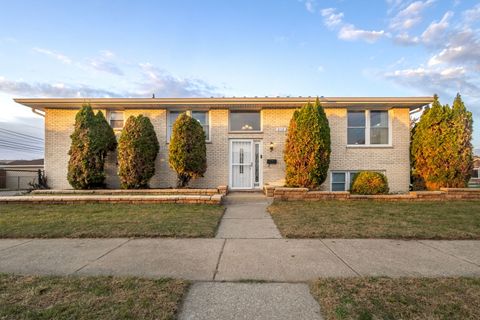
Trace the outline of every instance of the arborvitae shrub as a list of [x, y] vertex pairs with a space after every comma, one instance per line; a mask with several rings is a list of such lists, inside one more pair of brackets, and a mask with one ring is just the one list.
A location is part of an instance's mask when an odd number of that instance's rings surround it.
[[306, 187], [312, 189], [318, 188], [327, 178], [331, 151], [330, 130], [327, 117], [317, 98], [314, 106], [310, 102], [298, 110], [295, 111], [290, 123], [286, 140], [286, 146], [284, 152], [284, 159], [286, 166], [286, 185], [290, 187]]
[[465, 107], [459, 94], [455, 99], [453, 109], [448, 105], [441, 105], [436, 94], [431, 107], [423, 113], [419, 121], [416, 125], [412, 140], [411, 151], [412, 163], [414, 166], [414, 170], [425, 182], [427, 189], [434, 190], [444, 187], [467, 187], [472, 166], [473, 154], [471, 142], [472, 134], [472, 114]]
[[155, 175], [155, 162], [159, 149], [159, 143], [153, 126], [149, 118], [142, 115], [136, 116], [130, 116], [127, 120], [120, 136], [118, 148], [118, 159], [119, 169], [118, 173], [122, 188], [127, 189], [134, 189], [149, 188], [148, 182]]
[[360, 171], [355, 177], [352, 183], [350, 190], [351, 194], [371, 195], [382, 194], [388, 194], [389, 190], [388, 183], [386, 176], [381, 173], [377, 172], [369, 171]]
[[177, 187], [186, 187], [192, 178], [202, 177], [206, 171], [207, 167], [205, 133], [200, 123], [185, 113], [182, 113], [177, 119], [173, 125], [169, 148], [169, 162], [170, 166], [177, 174]]
[[70, 157], [68, 167], [67, 179], [72, 187], [76, 189], [85, 189], [100, 188], [105, 186], [105, 174], [104, 169], [105, 159], [108, 152], [116, 149], [116, 139], [113, 131], [100, 111], [95, 115], [90, 105], [87, 104], [82, 106], [81, 110], [76, 115], [74, 132], [71, 136], [72, 143], [69, 152]]

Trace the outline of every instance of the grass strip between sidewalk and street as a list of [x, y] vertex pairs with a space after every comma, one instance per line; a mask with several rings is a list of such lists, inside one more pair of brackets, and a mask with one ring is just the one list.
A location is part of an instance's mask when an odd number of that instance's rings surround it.
[[447, 320], [480, 319], [480, 278], [474, 278], [342, 278], [340, 279], [320, 279], [311, 283], [310, 287], [312, 295], [319, 302], [323, 316], [327, 320], [360, 320], [383, 319], [443, 319]]
[[100, 277], [68, 277], [46, 276], [20, 276], [0, 274], [0, 319], [174, 319], [178, 311], [182, 300], [188, 288], [188, 283], [180, 280], [164, 279], [155, 280], [134, 278]]

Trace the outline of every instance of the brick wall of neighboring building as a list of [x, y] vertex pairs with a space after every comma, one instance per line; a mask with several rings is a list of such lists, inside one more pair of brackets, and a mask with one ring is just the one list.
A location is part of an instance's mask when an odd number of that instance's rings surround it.
[[[191, 183], [191, 187], [196, 188], [214, 187], [229, 184], [229, 139], [242, 138], [259, 140], [263, 142], [263, 184], [283, 185], [285, 165], [283, 159], [283, 152], [287, 127], [295, 109], [282, 109], [268, 108], [261, 111], [263, 133], [228, 133], [228, 109], [210, 109], [211, 142], [207, 143], [207, 163], [208, 167], [205, 177], [197, 179]], [[391, 192], [407, 192], [409, 183], [409, 110], [404, 108], [394, 108], [390, 112], [393, 136], [391, 147], [372, 148], [358, 147], [354, 148], [346, 146], [347, 136], [347, 110], [343, 108], [327, 108], [326, 112], [330, 122], [332, 141], [332, 153], [330, 170], [379, 170], [385, 172], [389, 181]], [[45, 168], [49, 184], [52, 188], [65, 189], [70, 187], [66, 179], [70, 141], [69, 137], [73, 130], [76, 110], [47, 109], [45, 120]], [[167, 126], [167, 111], [163, 109], [126, 109], [125, 120], [131, 115], [142, 114], [150, 118], [155, 128], [160, 144], [160, 151], [157, 160], [157, 172], [150, 182], [153, 188], [175, 187], [175, 173], [168, 166], [168, 145], [166, 140]], [[115, 155], [110, 155], [106, 167], [108, 187], [119, 187], [119, 182], [116, 176], [116, 162]], [[266, 159], [276, 159], [278, 164], [267, 166]], [[330, 182], [329, 177], [322, 187], [322, 190], [329, 190]], [[269, 149], [273, 142], [273, 152]]]

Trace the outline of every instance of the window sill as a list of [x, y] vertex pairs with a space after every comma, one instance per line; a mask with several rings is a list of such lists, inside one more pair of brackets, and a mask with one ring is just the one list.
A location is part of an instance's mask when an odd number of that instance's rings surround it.
[[358, 149], [367, 148], [373, 148], [384, 149], [393, 148], [393, 145], [390, 144], [386, 145], [375, 145], [369, 144], [371, 145], [346, 145], [346, 148], [353, 148], [351, 149], [360, 148]]
[[227, 133], [232, 134], [262, 134], [265, 132], [261, 131], [230, 131]]

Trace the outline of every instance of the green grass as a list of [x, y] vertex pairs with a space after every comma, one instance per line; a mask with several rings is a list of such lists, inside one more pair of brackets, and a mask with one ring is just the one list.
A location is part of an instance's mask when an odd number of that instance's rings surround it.
[[310, 287], [312, 294], [320, 304], [323, 315], [326, 320], [360, 320], [383, 319], [442, 319], [447, 320], [480, 319], [480, 278], [474, 278], [344, 278], [342, 279], [320, 279], [312, 283]]
[[282, 235], [288, 238], [383, 238], [406, 239], [480, 239], [480, 201], [456, 201], [412, 202], [402, 201], [392, 202], [370, 201], [331, 201], [307, 202], [282, 202], [276, 201], [268, 209]]
[[180, 280], [163, 279], [157, 280], [151, 280], [135, 278], [99, 277], [61, 277], [17, 276], [0, 274], [0, 319], [141, 319], [174, 319], [188, 287], [188, 283]]
[[198, 204], [58, 204], [47, 205], [43, 204], [8, 204], [0, 206], [0, 238], [57, 238], [62, 237], [75, 238], [98, 237], [104, 238], [123, 237], [214, 237], [218, 225], [225, 209], [221, 206]]

